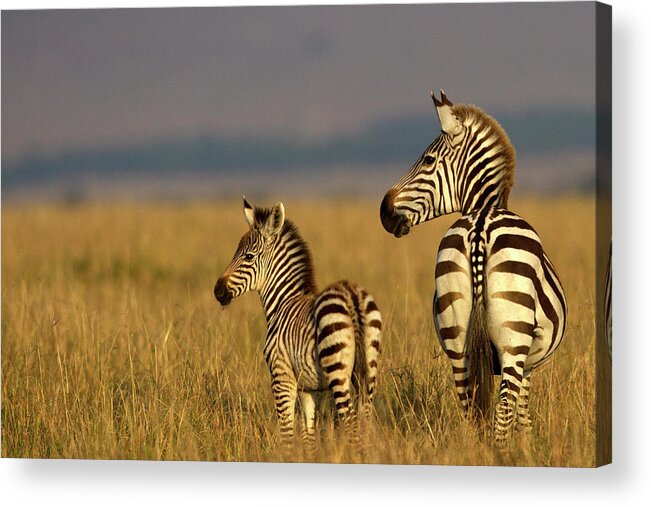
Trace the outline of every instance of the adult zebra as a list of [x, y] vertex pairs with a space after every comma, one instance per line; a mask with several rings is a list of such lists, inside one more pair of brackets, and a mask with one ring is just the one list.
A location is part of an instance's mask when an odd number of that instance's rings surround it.
[[287, 444], [293, 437], [295, 404], [298, 394], [303, 414], [303, 438], [313, 451], [315, 435], [315, 413], [316, 397], [319, 391], [330, 390], [333, 394], [337, 416], [344, 424], [353, 443], [359, 438], [356, 422], [356, 411], [352, 401], [354, 387], [358, 390], [358, 400], [364, 413], [369, 415], [373, 398], [380, 351], [381, 333], [381, 314], [372, 296], [359, 286], [345, 280], [334, 283], [318, 294], [314, 279], [311, 255], [307, 245], [292, 222], [285, 219], [285, 209], [281, 202], [270, 209], [254, 208], [244, 199], [244, 212], [249, 228], [240, 241], [232, 260], [216, 283], [214, 290], [215, 297], [224, 306], [240, 295], [250, 290], [260, 293], [267, 324], [267, 334], [263, 352], [271, 373], [271, 383], [282, 439]]
[[432, 94], [442, 131], [411, 168], [386, 194], [381, 204], [381, 220], [385, 229], [397, 237], [407, 234], [411, 227], [445, 214], [461, 212], [463, 216], [451, 226], [440, 243], [435, 274], [436, 282], [433, 311], [439, 341], [451, 362], [457, 393], [464, 410], [486, 416], [491, 402], [492, 374], [501, 374], [499, 398], [495, 409], [494, 436], [498, 444], [504, 444], [514, 421], [518, 428], [531, 429], [528, 405], [531, 371], [546, 361], [561, 342], [566, 322], [566, 301], [560, 281], [533, 228], [524, 220], [506, 208], [513, 179], [515, 152], [505, 132], [494, 119], [475, 106], [451, 103], [442, 90], [440, 101]]

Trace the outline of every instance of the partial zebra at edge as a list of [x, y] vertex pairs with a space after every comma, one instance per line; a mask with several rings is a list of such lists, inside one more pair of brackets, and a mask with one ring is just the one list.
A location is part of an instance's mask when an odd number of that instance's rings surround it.
[[608, 262], [607, 264], [604, 297], [604, 313], [605, 331], [606, 343], [609, 354], [612, 359], [612, 238], [611, 240], [609, 250]]

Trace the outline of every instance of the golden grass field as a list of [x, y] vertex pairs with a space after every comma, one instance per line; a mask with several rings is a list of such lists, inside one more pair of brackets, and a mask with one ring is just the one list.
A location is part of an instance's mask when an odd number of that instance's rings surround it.
[[[268, 372], [261, 354], [266, 327], [257, 294], [246, 294], [224, 309], [213, 298], [213, 287], [246, 228], [240, 201], [214, 204], [123, 204], [2, 207], [2, 457], [249, 461], [301, 460], [301, 449], [284, 455], [279, 443]], [[531, 404], [534, 432], [529, 438], [513, 440], [505, 452], [496, 452], [461, 415], [454, 390], [450, 367], [436, 339], [431, 315], [434, 263], [439, 240], [458, 215], [444, 217], [413, 229], [409, 236], [398, 240], [383, 231], [379, 218], [379, 200], [284, 200], [288, 218], [293, 220], [312, 249], [319, 287], [346, 277], [361, 284], [374, 295], [384, 316], [383, 354], [378, 381], [375, 421], [363, 456], [338, 442], [327, 398], [321, 405], [319, 461], [332, 462], [594, 466], [595, 460], [594, 199], [572, 197], [512, 199], [511, 209], [526, 218], [536, 229], [565, 286], [570, 312], [565, 338], [552, 361], [533, 374]]]

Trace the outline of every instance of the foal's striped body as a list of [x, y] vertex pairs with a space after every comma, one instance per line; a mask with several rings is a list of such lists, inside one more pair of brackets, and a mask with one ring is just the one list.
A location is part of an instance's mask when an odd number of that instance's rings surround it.
[[281, 202], [270, 210], [251, 207], [245, 200], [244, 211], [251, 228], [242, 238], [233, 259], [215, 286], [215, 297], [224, 305], [248, 290], [258, 290], [265, 311], [267, 334], [263, 352], [271, 373], [271, 383], [283, 441], [290, 441], [293, 436], [295, 404], [299, 397], [304, 417], [303, 439], [314, 444], [316, 395], [323, 390], [332, 392], [338, 417], [350, 430], [349, 436], [356, 441], [354, 389], [365, 414], [369, 413], [373, 397], [379, 357], [382, 325], [380, 312], [372, 296], [359, 286], [344, 280], [331, 285], [321, 292], [317, 291], [313, 275], [311, 255], [307, 246], [292, 223], [284, 220], [284, 208]]

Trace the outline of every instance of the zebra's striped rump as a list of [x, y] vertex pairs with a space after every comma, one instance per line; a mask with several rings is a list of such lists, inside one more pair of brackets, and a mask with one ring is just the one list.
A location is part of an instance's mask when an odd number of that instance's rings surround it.
[[317, 350], [319, 366], [328, 389], [333, 393], [336, 411], [342, 417], [347, 417], [351, 407], [351, 396], [353, 387], [358, 390], [358, 395], [365, 411], [369, 410], [374, 393], [380, 349], [382, 323], [379, 310], [374, 300], [366, 291], [347, 281], [340, 281], [326, 288], [317, 298], [315, 304], [315, 317], [317, 332]]
[[492, 372], [501, 375], [499, 399], [495, 417], [495, 436], [498, 441], [505, 440], [513, 421], [519, 394], [523, 394], [517, 420], [521, 426], [529, 426], [527, 392], [531, 371], [547, 361], [561, 342], [566, 322], [566, 303], [563, 291], [553, 266], [544, 253], [538, 236], [527, 222], [512, 212], [498, 208], [487, 208], [463, 217], [452, 225], [440, 243], [436, 269], [436, 292], [434, 298], [434, 316], [440, 343], [452, 363], [457, 393], [465, 409], [475, 409], [477, 414], [486, 414], [491, 403]]

